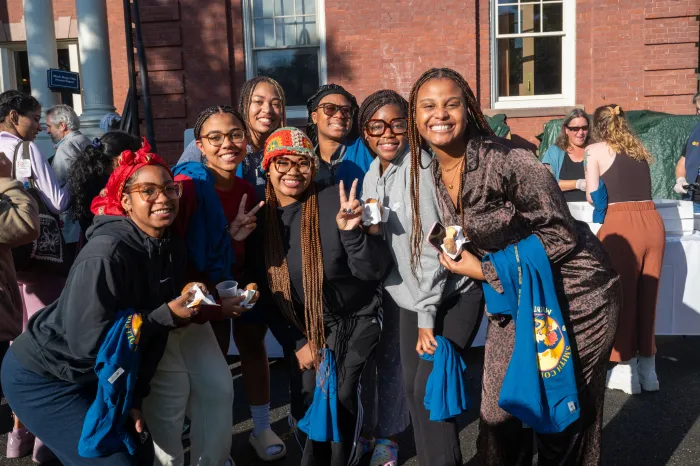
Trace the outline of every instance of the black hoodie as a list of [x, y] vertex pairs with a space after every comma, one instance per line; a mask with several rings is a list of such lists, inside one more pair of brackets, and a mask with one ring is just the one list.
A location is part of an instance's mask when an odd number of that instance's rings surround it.
[[174, 236], [157, 239], [148, 236], [126, 217], [97, 216], [87, 234], [89, 240], [76, 259], [59, 299], [33, 316], [28, 323], [27, 330], [13, 342], [12, 351], [25, 367], [40, 375], [79, 384], [96, 382], [97, 378], [94, 369], [96, 357], [103, 339], [112, 325], [119, 310], [132, 309], [143, 313], [144, 317], [140, 342], [142, 360], [134, 400], [134, 407], [140, 407], [140, 400], [148, 394], [150, 380], [154, 374], [167, 342], [168, 330], [185, 323], [171, 312], [166, 303], [179, 296], [184, 283], [184, 271], [187, 252], [183, 241]]

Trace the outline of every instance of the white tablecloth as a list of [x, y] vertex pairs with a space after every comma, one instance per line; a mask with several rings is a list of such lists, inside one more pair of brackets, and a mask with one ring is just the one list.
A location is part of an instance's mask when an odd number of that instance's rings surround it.
[[657, 305], [656, 335], [700, 335], [700, 234], [696, 232], [692, 235], [684, 236], [667, 236], [666, 245]]

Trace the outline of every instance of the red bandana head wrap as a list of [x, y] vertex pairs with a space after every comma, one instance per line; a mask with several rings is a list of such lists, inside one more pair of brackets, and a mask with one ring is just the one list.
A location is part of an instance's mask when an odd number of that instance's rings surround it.
[[126, 214], [121, 204], [121, 200], [126, 182], [141, 168], [148, 165], [159, 165], [167, 169], [172, 177], [172, 173], [166, 162], [154, 153], [151, 153], [151, 148], [146, 139], [144, 137], [142, 146], [138, 151], [134, 152], [127, 150], [121, 153], [117, 160], [117, 166], [111, 175], [106, 186], [97, 197], [94, 198], [91, 204], [91, 210], [94, 215], [104, 215], [125, 216]]

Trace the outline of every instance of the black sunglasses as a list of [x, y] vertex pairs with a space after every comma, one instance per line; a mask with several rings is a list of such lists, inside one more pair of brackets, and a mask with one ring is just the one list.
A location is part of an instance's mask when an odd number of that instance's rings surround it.
[[350, 106], [342, 106], [331, 103], [320, 104], [317, 108], [321, 108], [324, 114], [328, 116], [334, 116], [339, 110], [343, 118], [348, 118], [354, 115], [354, 109]]

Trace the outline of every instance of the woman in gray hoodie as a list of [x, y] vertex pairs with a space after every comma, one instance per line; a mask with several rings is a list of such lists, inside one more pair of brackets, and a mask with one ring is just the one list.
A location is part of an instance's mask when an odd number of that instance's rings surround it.
[[[375, 432], [380, 438], [374, 456], [382, 456], [380, 446], [399, 447], [381, 442], [381, 437], [396, 434], [406, 427], [396, 415], [396, 389], [401, 373], [413, 424], [415, 441], [420, 465], [449, 465], [462, 464], [457, 427], [455, 421], [431, 422], [423, 403], [426, 383], [433, 364], [418, 357], [425, 352], [433, 354], [437, 346], [435, 335], [441, 335], [451, 341], [460, 352], [469, 347], [478, 329], [482, 314], [482, 290], [472, 280], [449, 273], [440, 266], [437, 251], [429, 247], [422, 248], [419, 263], [411, 260], [411, 172], [418, 169], [420, 178], [420, 201], [422, 224], [426, 227], [423, 236], [427, 238], [430, 227], [441, 219], [430, 170], [411, 166], [407, 129], [408, 105], [405, 99], [394, 91], [382, 90], [371, 95], [364, 101], [359, 113], [364, 142], [376, 157], [363, 181], [363, 196], [365, 200], [376, 199], [389, 213], [387, 222], [370, 227], [370, 232], [382, 234], [392, 252], [394, 265], [384, 283], [383, 306], [383, 327], [380, 345], [375, 352], [377, 360], [379, 422]], [[424, 166], [429, 166], [430, 156], [424, 153]], [[373, 462], [371, 466], [391, 464], [387, 462]]]

